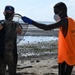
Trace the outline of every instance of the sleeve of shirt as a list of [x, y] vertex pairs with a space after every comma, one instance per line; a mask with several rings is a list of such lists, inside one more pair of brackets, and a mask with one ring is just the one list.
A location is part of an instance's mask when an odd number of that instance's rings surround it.
[[5, 23], [4, 20], [0, 20], [0, 26], [1, 24], [4, 28]]

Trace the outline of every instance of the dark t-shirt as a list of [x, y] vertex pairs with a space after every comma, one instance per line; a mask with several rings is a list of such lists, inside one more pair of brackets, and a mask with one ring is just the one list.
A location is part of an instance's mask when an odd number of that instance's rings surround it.
[[[13, 21], [9, 23], [7, 21], [4, 21], [2, 20], [5, 23], [3, 24], [3, 29], [1, 30], [0, 36], [1, 36], [0, 38], [2, 39], [0, 41], [2, 42], [1, 44], [2, 46], [1, 46], [1, 51], [3, 48], [5, 51], [4, 52], [8, 54], [10, 54], [14, 52], [14, 53], [17, 53], [17, 43], [16, 42], [17, 41], [17, 32], [16, 32], [16, 29], [20, 24], [16, 22]], [[4, 41], [2, 42], [3, 39]], [[2, 44], [2, 43], [4, 43]]]

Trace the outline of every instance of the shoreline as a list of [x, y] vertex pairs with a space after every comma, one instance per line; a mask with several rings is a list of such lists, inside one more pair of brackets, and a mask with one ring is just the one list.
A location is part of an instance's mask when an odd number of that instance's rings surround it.
[[35, 56], [46, 55], [50, 54], [48, 55], [53, 54], [57, 54], [57, 43], [58, 45], [57, 40], [51, 40], [53, 41], [40, 42], [27, 43], [20, 45], [18, 45], [17, 49], [18, 47], [18, 52], [19, 58], [30, 56]]
[[47, 31], [42, 29], [39, 29], [39, 28], [32, 25], [27, 26], [26, 24], [26, 26], [22, 25], [23, 27], [23, 34], [25, 31], [25, 36], [54, 36], [58, 37], [58, 29], [48, 30]]
[[45, 31], [43, 30], [31, 30], [29, 28], [25, 34], [25, 36], [53, 36], [58, 37], [58, 30]]

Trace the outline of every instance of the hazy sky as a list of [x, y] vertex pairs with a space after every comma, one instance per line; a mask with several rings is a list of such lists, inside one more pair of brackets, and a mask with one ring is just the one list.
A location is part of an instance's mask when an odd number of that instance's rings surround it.
[[71, 18], [75, 19], [75, 0], [0, 0], [0, 19], [3, 19], [4, 17], [3, 12], [6, 5], [11, 5], [15, 7], [15, 12], [17, 12], [21, 14], [31, 18], [32, 19], [36, 21], [52, 21], [50, 22], [54, 21], [53, 16], [54, 16], [53, 7], [57, 2], [61, 2], [61, 1], [65, 3], [67, 5], [68, 11], [68, 16], [73, 17]]

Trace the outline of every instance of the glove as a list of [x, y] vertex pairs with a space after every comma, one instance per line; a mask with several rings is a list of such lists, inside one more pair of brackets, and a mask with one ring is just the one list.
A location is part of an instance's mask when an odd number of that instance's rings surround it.
[[29, 24], [32, 24], [33, 20], [30, 19], [30, 18], [23, 16], [20, 18], [25, 22]]

